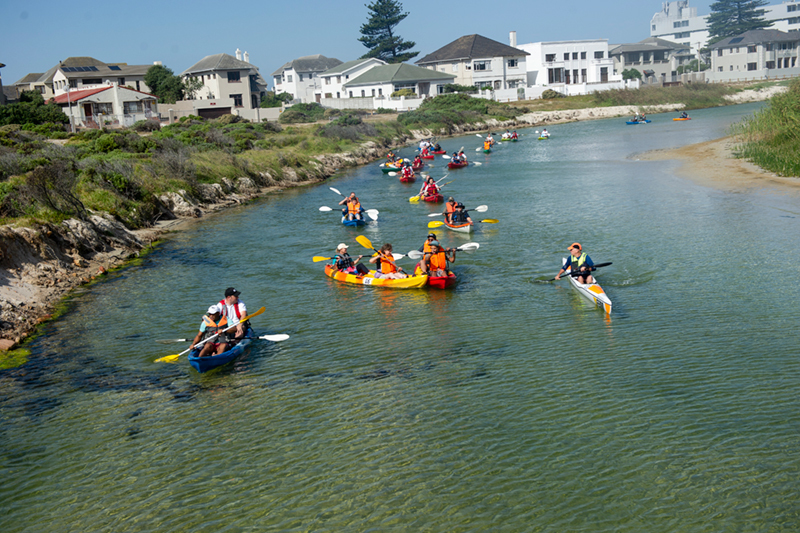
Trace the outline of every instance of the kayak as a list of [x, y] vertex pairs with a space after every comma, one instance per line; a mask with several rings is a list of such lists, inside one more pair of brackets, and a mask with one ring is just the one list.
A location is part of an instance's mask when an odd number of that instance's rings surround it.
[[468, 166], [468, 162], [459, 163], [455, 163], [451, 161], [447, 164], [449, 169], [454, 169], [463, 168], [467, 166]]
[[436, 195], [425, 196], [421, 198], [426, 202], [435, 203], [440, 203], [444, 201], [443, 195], [439, 194], [434, 194]]
[[358, 219], [348, 220], [346, 216], [342, 216], [342, 224], [349, 227], [360, 227], [366, 225], [366, 220], [362, 219]]
[[[602, 307], [607, 314], [611, 314], [612, 303], [600, 285], [596, 283], [588, 284], [582, 284], [575, 277], [569, 276], [570, 283], [580, 294], [592, 302]], [[562, 266], [567, 264], [567, 258], [562, 258]], [[565, 274], [569, 273], [571, 269], [567, 268]], [[595, 276], [594, 271], [591, 276]]]
[[482, 149], [483, 153], [487, 153], [487, 154], [491, 152], [491, 149], [483, 149], [483, 151]]
[[474, 224], [466, 223], [458, 225], [454, 225], [444, 222], [445, 226], [454, 231], [464, 233], [471, 233], [473, 230]]
[[652, 121], [649, 119], [642, 121], [626, 121], [626, 124], [631, 125], [635, 125], [640, 124], [649, 123]]
[[432, 151], [429, 153], [439, 155], [448, 153], [444, 150], [439, 150], [441, 151]]
[[451, 287], [455, 284], [456, 280], [456, 276], [453, 272], [449, 271], [447, 276], [436, 276], [438, 277], [430, 276], [428, 278], [428, 286], [439, 289], [446, 289]]
[[234, 346], [230, 349], [218, 355], [203, 357], [196, 357], [202, 348], [197, 348], [191, 351], [188, 357], [191, 366], [196, 369], [200, 374], [231, 362], [249, 348], [254, 336], [252, 329], [248, 329], [246, 336]]
[[673, 118], [673, 121], [682, 121], [691, 120], [690, 116], [685, 118]]
[[420, 164], [418, 165], [412, 165], [412, 170], [416, 172], [419, 172], [424, 167], [424, 163], [420, 162]]
[[543, 136], [538, 137], [538, 140], [547, 140], [551, 137], [549, 136]]
[[431, 154], [432, 155], [422, 155], [421, 158], [423, 159], [427, 159], [431, 160], [435, 159], [435, 156]]
[[388, 166], [382, 166], [381, 169], [383, 173], [396, 172], [402, 171], [402, 167]]
[[400, 279], [376, 278], [374, 275], [376, 271], [370, 271], [369, 274], [362, 276], [347, 273], [335, 270], [329, 265], [325, 265], [325, 274], [335, 280], [347, 283], [375, 286], [398, 289], [410, 289], [421, 288], [425, 286], [428, 280], [428, 275], [418, 275]]
[[404, 177], [402, 176], [399, 178], [400, 182], [405, 183], [412, 183], [416, 181], [416, 177], [413, 175], [409, 177]]

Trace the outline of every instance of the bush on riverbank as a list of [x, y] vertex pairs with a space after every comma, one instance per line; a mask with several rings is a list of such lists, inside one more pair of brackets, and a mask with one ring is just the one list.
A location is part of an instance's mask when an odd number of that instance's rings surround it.
[[480, 98], [474, 98], [464, 94], [446, 94], [425, 100], [417, 110], [401, 114], [397, 120], [402, 124], [409, 127], [422, 127], [434, 130], [443, 130], [447, 133], [453, 132], [453, 126], [484, 121], [489, 119], [504, 120], [509, 120], [523, 114], [523, 110], [507, 105]]
[[713, 107], [730, 103], [723, 98], [727, 95], [734, 94], [735, 90], [728, 86], [720, 84], [702, 83], [691, 83], [678, 86], [665, 87], [647, 86], [637, 89], [620, 89], [604, 91], [593, 93], [594, 104], [599, 107], [614, 106], [638, 106], [642, 107], [669, 104], [684, 104], [685, 109], [695, 109]]
[[783, 176], [800, 177], [800, 104], [800, 80], [793, 80], [787, 92], [772, 97], [766, 107], [732, 127], [732, 131], [738, 143], [735, 153], [738, 157], [746, 159], [767, 170]]

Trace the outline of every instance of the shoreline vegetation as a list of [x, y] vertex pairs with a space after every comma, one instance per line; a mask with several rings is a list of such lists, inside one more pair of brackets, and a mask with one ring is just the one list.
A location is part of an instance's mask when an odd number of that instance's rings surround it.
[[[279, 123], [250, 123], [230, 114], [211, 121], [191, 116], [163, 128], [153, 121], [122, 130], [87, 130], [68, 135], [62, 123], [9, 123], [7, 116], [22, 116], [0, 112], [0, 158], [0, 355], [23, 342], [37, 326], [52, 317], [56, 304], [71, 290], [139, 256], [141, 251], [166, 231], [176, 231], [185, 221], [283, 189], [321, 182], [340, 170], [381, 159], [387, 150], [433, 136], [443, 137], [490, 129], [517, 128], [631, 115], [639, 110], [651, 113], [734, 104], [765, 99], [786, 88], [786, 82], [749, 86], [703, 85], [612, 91], [583, 96], [502, 104], [461, 94], [447, 94], [426, 101], [418, 110], [398, 115], [323, 109], [316, 104], [298, 104], [284, 112]], [[27, 105], [42, 117], [43, 102]]]

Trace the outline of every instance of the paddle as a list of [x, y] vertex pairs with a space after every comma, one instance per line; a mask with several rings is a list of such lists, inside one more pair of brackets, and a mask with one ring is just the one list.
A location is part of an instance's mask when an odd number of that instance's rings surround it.
[[[430, 221], [427, 226], [429, 228], [436, 228], [445, 225], [445, 222], [441, 221]], [[494, 224], [500, 221], [496, 219], [485, 219], [478, 221], [474, 221], [474, 223], [485, 223]]]
[[[239, 324], [235, 324], [216, 334], [200, 342], [186, 350], [178, 354], [168, 355], [155, 360], [155, 362], [175, 362], [180, 356], [185, 354], [213, 339], [217, 337], [222, 333], [227, 332], [228, 330], [236, 328]], [[242, 318], [239, 323], [244, 323], [248, 320], [265, 312], [265, 307], [261, 307], [260, 309], [253, 313]]]
[[[374, 251], [379, 255], [382, 254], [378, 250], [374, 248], [370, 240], [366, 237], [362, 235], [356, 236], [356, 241], [363, 246]], [[393, 259], [396, 261], [405, 257], [403, 254], [392, 253]], [[403, 269], [398, 267], [398, 271], [403, 272]]]
[[[475, 242], [469, 242], [471, 243], [466, 243], [454, 249], [457, 251], [468, 252], [472, 252], [476, 250], [480, 247], [480, 244]], [[412, 250], [406, 255], [411, 259], [421, 259], [424, 255], [424, 253], [417, 250]]]
[[[333, 259], [333, 257], [314, 256], [312, 259], [313, 262], [317, 262], [328, 261]], [[394, 253], [392, 254], [395, 260], [399, 260], [405, 257], [403, 254]]]
[[[373, 220], [378, 220], [379, 211], [375, 209], [370, 209], [365, 211], [366, 214]], [[335, 210], [327, 206], [321, 206], [318, 211], [326, 212], [330, 211], [334, 211]]]
[[[289, 339], [289, 335], [283, 334], [277, 334], [273, 335], [263, 335], [256, 338], [268, 340], [274, 342], [278, 342]], [[156, 342], [163, 344], [175, 343], [180, 342], [189, 342], [193, 339], [168, 339], [164, 340], [157, 340]]]
[[[489, 209], [487, 205], [481, 205], [477, 207], [472, 209], [466, 210], [468, 211], [485, 212]], [[433, 213], [428, 215], [428, 217], [441, 216], [444, 214], [442, 213]]]
[[[612, 265], [612, 262], [603, 263], [597, 264], [590, 268], [590, 271], [593, 271], [599, 268], [607, 266]], [[573, 277], [577, 277], [586, 274], [579, 271], [577, 272], [566, 272], [562, 275], [568, 275]], [[556, 281], [556, 277], [545, 281]]]

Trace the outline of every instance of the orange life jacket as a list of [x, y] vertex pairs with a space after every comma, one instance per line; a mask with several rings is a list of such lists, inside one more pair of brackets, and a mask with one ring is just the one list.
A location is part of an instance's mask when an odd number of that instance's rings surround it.
[[431, 252], [431, 248], [429, 244], [429, 240], [428, 242], [427, 238], [423, 245], [423, 253], [429, 253]]
[[348, 213], [353, 214], [357, 214], [360, 212], [361, 206], [360, 202], [357, 197], [353, 200], [348, 200], [347, 205], [348, 209]]
[[227, 325], [227, 317], [223, 316], [219, 323], [215, 323], [211, 318], [204, 314], [203, 319], [204, 323], [207, 329], [210, 328], [221, 328]]
[[381, 253], [381, 272], [384, 274], [388, 274], [397, 272], [397, 268], [392, 255], [385, 253]]
[[452, 202], [452, 203], [448, 201], [445, 205], [446, 209], [446, 214], [451, 214], [456, 211], [455, 210], [456, 202]]
[[484, 144], [484, 150], [488, 150], [491, 148], [492, 144], [491, 142], [487, 141], [485, 141]]
[[438, 252], [430, 255], [429, 261], [430, 269], [435, 271], [436, 270], [446, 270], [447, 266], [447, 261], [445, 252]]

